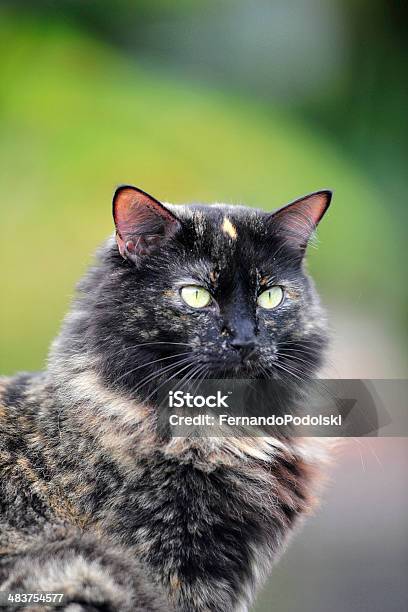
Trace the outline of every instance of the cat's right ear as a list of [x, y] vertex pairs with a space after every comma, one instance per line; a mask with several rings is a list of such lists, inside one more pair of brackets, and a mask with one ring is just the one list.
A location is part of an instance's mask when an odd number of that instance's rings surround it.
[[116, 188], [113, 199], [113, 214], [116, 230], [116, 239], [121, 256], [135, 263], [143, 256], [149, 255], [157, 249], [180, 229], [180, 222], [174, 215], [157, 200], [143, 191], [133, 186], [126, 185]]

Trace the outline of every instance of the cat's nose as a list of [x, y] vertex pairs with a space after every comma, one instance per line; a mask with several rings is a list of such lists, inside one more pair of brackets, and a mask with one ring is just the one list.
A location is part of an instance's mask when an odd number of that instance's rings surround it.
[[249, 358], [254, 354], [256, 346], [256, 342], [255, 338], [244, 338], [236, 337], [231, 340], [230, 344], [233, 348], [239, 352], [243, 360], [247, 360]]

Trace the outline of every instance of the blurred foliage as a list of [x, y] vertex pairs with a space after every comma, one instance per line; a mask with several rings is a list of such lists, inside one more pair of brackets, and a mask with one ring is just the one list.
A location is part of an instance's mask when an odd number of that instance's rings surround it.
[[343, 8], [346, 20], [347, 55], [341, 78], [333, 91], [317, 91], [314, 99], [299, 103], [299, 109], [320, 129], [336, 137], [338, 144], [358, 163], [369, 172], [372, 179], [388, 196], [388, 206], [407, 222], [406, 192], [408, 187], [406, 168], [408, 161], [408, 123], [404, 118], [408, 104], [408, 38], [407, 34], [408, 4], [401, 2], [389, 2], [385, 0], [343, 0], [339, 3]]
[[[401, 120], [408, 103], [408, 77], [406, 69], [408, 57], [407, 19], [408, 4], [381, 0], [333, 0], [329, 4], [314, 0], [291, 3], [281, 0], [255, 0], [249, 3], [244, 0], [209, 0], [202, 4], [189, 0], [157, 0], [153, 2], [144, 0], [19, 0], [19, 8], [42, 19], [57, 19], [81, 28], [142, 59], [154, 60], [192, 78], [205, 79], [224, 88], [250, 92], [252, 96], [262, 97], [295, 110], [320, 132], [324, 131], [365, 169], [389, 197], [389, 205], [403, 215], [406, 209], [402, 201], [407, 188], [406, 166], [408, 159], [408, 122]], [[16, 7], [16, 0], [3, 0], [3, 4]]]
[[400, 251], [387, 210], [374, 187], [335, 146], [291, 114], [262, 103], [185, 82], [158, 70], [147, 70], [101, 42], [97, 42], [65, 22], [2, 11], [0, 29], [2, 76], [0, 83], [0, 178], [2, 186], [1, 225], [2, 298], [0, 309], [1, 354], [0, 372], [42, 368], [49, 342], [55, 334], [73, 292], [74, 284], [89, 262], [94, 249], [112, 229], [110, 196], [117, 183], [134, 183], [161, 199], [178, 202], [194, 200], [244, 203], [271, 209], [307, 192], [330, 186], [336, 190], [334, 205], [321, 227], [319, 252], [310, 254], [311, 265], [325, 296], [373, 310], [383, 308], [385, 295], [389, 317], [401, 318], [406, 289], [399, 260]]

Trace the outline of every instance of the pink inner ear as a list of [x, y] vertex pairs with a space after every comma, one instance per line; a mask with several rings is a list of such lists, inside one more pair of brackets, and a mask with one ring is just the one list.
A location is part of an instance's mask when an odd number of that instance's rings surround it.
[[117, 230], [120, 235], [124, 237], [129, 235], [137, 220], [138, 214], [137, 205], [133, 204], [136, 202], [136, 193], [129, 189], [122, 189], [115, 199], [114, 214], [114, 218]]
[[114, 218], [117, 230], [120, 236], [125, 240], [130, 236], [143, 234], [157, 229], [160, 225], [165, 226], [167, 222], [172, 224], [176, 222], [175, 218], [156, 200], [147, 194], [131, 187], [122, 189], [116, 194], [114, 205]]
[[316, 227], [324, 214], [329, 204], [328, 200], [327, 195], [323, 194], [313, 194], [303, 201], [302, 207], [304, 210], [304, 214], [310, 221]]
[[307, 243], [316, 227], [328, 208], [331, 198], [331, 192], [327, 191], [322, 191], [304, 197], [294, 202], [279, 210], [272, 215], [272, 220], [277, 226], [279, 232], [285, 235], [288, 242], [297, 247], [304, 247]]
[[115, 194], [113, 205], [113, 214], [116, 227], [116, 238], [120, 252], [122, 256], [133, 260], [141, 255], [147, 255], [159, 247], [161, 242], [173, 235], [180, 226], [179, 220], [158, 201], [144, 192], [133, 187], [120, 187]]

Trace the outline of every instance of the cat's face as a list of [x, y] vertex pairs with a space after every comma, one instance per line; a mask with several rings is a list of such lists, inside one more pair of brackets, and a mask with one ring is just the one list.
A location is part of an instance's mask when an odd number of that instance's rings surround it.
[[89, 344], [100, 359], [100, 368], [111, 383], [141, 393], [154, 387], [160, 373], [169, 377], [279, 377], [287, 380], [314, 376], [327, 339], [315, 289], [301, 266], [307, 241], [329, 204], [330, 192], [319, 192], [298, 201], [274, 214], [243, 207], [219, 205], [164, 206], [140, 191], [126, 186], [116, 192], [114, 200], [117, 245], [111, 245], [105, 257], [98, 285], [86, 299], [93, 309], [92, 334], [88, 329]]

